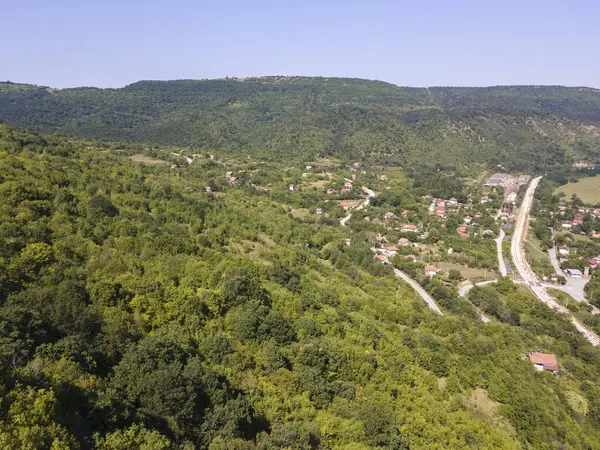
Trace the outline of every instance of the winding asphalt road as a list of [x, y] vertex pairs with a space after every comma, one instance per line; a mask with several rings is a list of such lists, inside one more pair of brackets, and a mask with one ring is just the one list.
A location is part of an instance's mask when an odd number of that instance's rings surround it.
[[[362, 189], [367, 195], [367, 197], [356, 209], [356, 210], [360, 210], [369, 205], [370, 203], [370, 199], [374, 197], [375, 197], [375, 192], [368, 188], [363, 186]], [[352, 213], [350, 213], [339, 221], [341, 226], [345, 226], [347, 221], [352, 217]]]
[[394, 268], [394, 272], [396, 276], [402, 279], [410, 285], [423, 299], [426, 303], [428, 307], [441, 315], [444, 315], [440, 309], [433, 299], [418, 283], [403, 272], [396, 268]]

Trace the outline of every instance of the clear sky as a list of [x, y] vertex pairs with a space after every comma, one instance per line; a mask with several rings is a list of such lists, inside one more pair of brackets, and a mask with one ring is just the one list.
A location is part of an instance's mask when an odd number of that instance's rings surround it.
[[0, 79], [60, 87], [84, 86], [119, 87], [143, 79], [191, 79], [272, 75], [344, 76], [383, 80], [400, 85], [419, 86], [447, 85], [550, 84], [600, 87], [600, 1], [596, 0], [300, 0], [231, 0], [227, 1], [183, 0], [0, 0], [0, 41], [3, 45], [0, 60]]

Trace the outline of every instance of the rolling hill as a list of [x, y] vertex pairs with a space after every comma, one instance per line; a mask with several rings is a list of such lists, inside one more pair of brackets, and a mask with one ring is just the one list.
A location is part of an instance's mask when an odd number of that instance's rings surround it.
[[342, 78], [265, 77], [242, 79], [155, 81], [141, 81], [119, 89], [100, 89], [88, 87], [56, 90], [46, 87], [0, 82], [0, 122], [36, 127], [43, 131], [103, 140], [138, 141], [236, 153], [240, 151], [268, 159], [311, 160], [317, 155], [332, 155], [345, 159], [361, 158], [406, 165], [442, 165], [457, 166], [477, 163], [491, 167], [501, 163], [509, 169], [542, 172], [561, 170], [573, 160], [582, 159], [600, 160], [600, 90], [554, 86], [504, 86], [484, 88], [452, 87], [415, 88], [396, 86], [385, 82]]

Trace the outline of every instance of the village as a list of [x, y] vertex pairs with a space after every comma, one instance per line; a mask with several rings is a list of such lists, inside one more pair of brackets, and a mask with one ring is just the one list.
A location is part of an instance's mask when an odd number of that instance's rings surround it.
[[[339, 228], [344, 247], [369, 247], [376, 262], [393, 269], [391, 273], [407, 282], [427, 306], [439, 314], [452, 306], [447, 303], [454, 295], [473, 307], [483, 322], [495, 320], [470, 301], [469, 293], [472, 288], [498, 282], [506, 278], [516, 285], [530, 286], [534, 284], [515, 267], [511, 246], [521, 202], [531, 179], [529, 174], [494, 173], [480, 178], [450, 177], [446, 174], [430, 174], [431, 179], [419, 185], [419, 176], [412, 181], [402, 167], [374, 166], [357, 162], [349, 163], [321, 158], [306, 164], [302, 168], [292, 167], [272, 171], [268, 162], [257, 162], [244, 164], [220, 163], [226, 167], [222, 180], [206, 188], [208, 195], [218, 195], [227, 185], [253, 190], [260, 195], [266, 195], [285, 208], [292, 219]], [[570, 308], [580, 303], [582, 313], [594, 315], [600, 311], [586, 300], [585, 287], [600, 261], [600, 209], [564, 199], [558, 205], [537, 205], [523, 231], [525, 237], [524, 253], [539, 281], [535, 283], [549, 292], [562, 292], [559, 301]], [[537, 369], [556, 371], [551, 362], [547, 367], [534, 362], [535, 356], [530, 358]], [[544, 223], [545, 233], [539, 237], [540, 223]], [[552, 360], [552, 355], [539, 357]]]

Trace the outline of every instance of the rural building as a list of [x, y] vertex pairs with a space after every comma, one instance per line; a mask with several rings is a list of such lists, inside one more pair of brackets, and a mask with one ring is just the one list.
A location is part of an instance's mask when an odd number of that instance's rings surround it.
[[558, 363], [555, 355], [551, 354], [547, 354], [536, 352], [532, 352], [527, 355], [534, 366], [538, 371], [547, 371], [558, 372]]
[[480, 198], [480, 203], [483, 204], [488, 203], [492, 200], [487, 196], [484, 196]]
[[345, 188], [352, 189], [353, 185], [351, 182], [347, 181], [344, 184], [344, 186]]
[[456, 229], [457, 234], [462, 238], [469, 238], [470, 236], [470, 234], [465, 224], [461, 225]]
[[212, 190], [210, 186], [205, 186], [205, 192], [211, 192]]
[[582, 273], [579, 269], [566, 269], [567, 274], [571, 277], [574, 278], [582, 278], [583, 274]]
[[489, 186], [495, 186], [502, 185], [506, 179], [508, 175], [500, 173], [495, 173], [487, 179], [484, 185]]
[[596, 268], [599, 262], [599, 260], [595, 258], [594, 258], [587, 261], [591, 268], [594, 269]]
[[416, 225], [408, 224], [406, 225], [404, 225], [404, 227], [402, 229], [403, 232], [418, 232], [418, 228]]
[[435, 276], [437, 273], [437, 268], [433, 267], [435, 266], [428, 265], [424, 267], [425, 275], [425, 276], [430, 277]]
[[559, 247], [559, 254], [562, 255], [569, 255], [570, 251], [568, 246], [564, 245], [563, 245]]
[[391, 212], [386, 212], [384, 215], [384, 219], [391, 219], [395, 217], [395, 214]]
[[523, 185], [528, 183], [530, 180], [531, 176], [529, 175], [520, 175], [517, 180], [517, 184], [519, 185]]
[[381, 252], [385, 255], [389, 257], [389, 256], [393, 256], [397, 254], [397, 247], [393, 246], [387, 246], [389, 247], [385, 247], [385, 249]]
[[517, 196], [517, 192], [515, 192], [513, 191], [506, 196], [505, 201], [506, 202], [515, 204], [516, 202]]
[[290, 184], [289, 186], [289, 190], [292, 191], [296, 191], [296, 186], [294, 184]]
[[573, 224], [571, 221], [564, 221], [561, 223], [561, 227], [567, 229], [571, 229]]
[[411, 241], [409, 239], [405, 238], [400, 238], [398, 241], [398, 245], [403, 246], [409, 246], [411, 245]]
[[317, 208], [316, 210], [316, 214], [319, 215], [323, 215], [325, 211], [324, 210], [323, 208]]
[[457, 199], [453, 197], [448, 200], [448, 204], [451, 205], [456, 206], [458, 203]]
[[465, 224], [470, 224], [472, 221], [472, 217], [468, 215], [463, 217], [463, 220]]
[[353, 209], [359, 206], [361, 202], [359, 201], [342, 201], [339, 203], [339, 207], [340, 206], [346, 210], [349, 209]]
[[594, 230], [593, 230], [591, 234], [591, 237], [595, 239], [596, 239], [600, 238], [600, 232], [598, 232]]
[[374, 257], [384, 264], [389, 264], [389, 261], [388, 261], [386, 256], [382, 254], [379, 254]]

